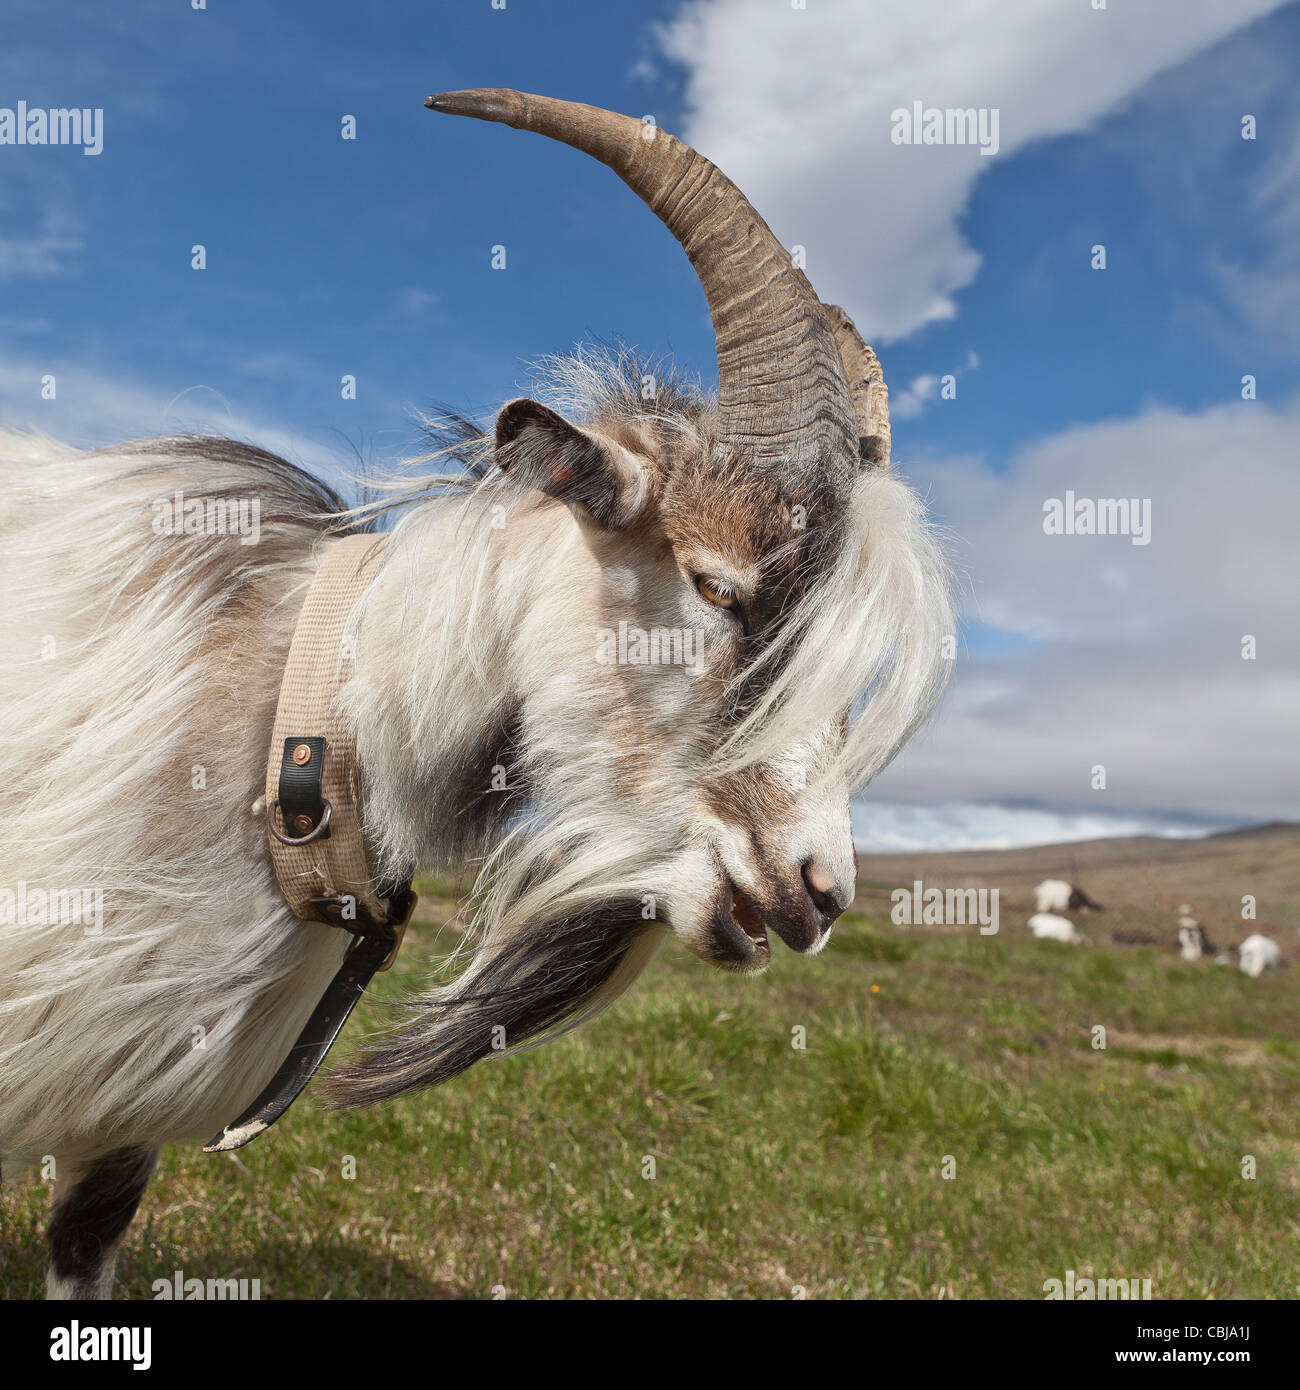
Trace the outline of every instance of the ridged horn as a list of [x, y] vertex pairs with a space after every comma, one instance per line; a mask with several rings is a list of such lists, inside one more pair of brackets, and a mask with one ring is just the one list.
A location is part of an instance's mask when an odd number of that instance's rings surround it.
[[600, 108], [502, 89], [482, 89], [436, 94], [424, 102], [432, 110], [491, 121], [538, 133], [581, 150], [609, 166], [661, 219], [683, 247], [703, 287], [714, 327], [719, 377], [719, 421], [722, 437], [755, 464], [827, 469], [836, 475], [852, 468], [858, 450], [853, 401], [828, 315], [807, 279], [758, 213], [721, 171], [676, 137], [650, 124]]
[[890, 461], [891, 441], [888, 394], [882, 367], [874, 350], [866, 344], [846, 312], [837, 305], [825, 305], [841, 356], [858, 423], [859, 455], [863, 464], [887, 469]]

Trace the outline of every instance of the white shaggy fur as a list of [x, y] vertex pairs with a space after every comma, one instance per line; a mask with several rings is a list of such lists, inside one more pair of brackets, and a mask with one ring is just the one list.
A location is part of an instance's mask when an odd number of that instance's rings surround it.
[[[102, 932], [62, 924], [0, 923], [0, 1154], [82, 1160], [124, 1146], [206, 1139], [241, 1111], [274, 1071], [341, 958], [348, 937], [292, 918], [277, 894], [258, 808], [281, 667], [324, 531], [309, 482], [290, 482], [217, 441], [163, 441], [83, 454], [38, 437], [0, 433], [0, 549], [6, 605], [0, 616], [0, 786], [0, 888], [102, 889]], [[852, 884], [847, 791], [883, 765], [933, 704], [946, 673], [940, 638], [952, 629], [945, 568], [914, 496], [897, 477], [863, 472], [852, 496], [852, 540], [781, 639], [784, 662], [761, 707], [720, 747], [701, 735], [709, 675], [654, 667], [611, 674], [593, 661], [593, 631], [633, 612], [644, 625], [710, 625], [718, 643], [732, 640], [723, 615], [705, 610], [689, 587], [577, 521], [567, 508], [493, 478], [472, 487], [421, 486], [395, 529], [381, 570], [355, 612], [356, 662], [340, 704], [355, 726], [368, 840], [382, 869], [399, 873], [481, 855], [467, 971], [430, 1000], [462, 998], [493, 957], [541, 921], [596, 908], [614, 898], [653, 904], [644, 934], [578, 1015], [586, 1016], [631, 981], [669, 924], [689, 947], [707, 952], [702, 933], [724, 869], [743, 887], [761, 881], [751, 827], [723, 821], [706, 794], [720, 775], [755, 765], [798, 767], [807, 787], [778, 829], [793, 868], [812, 856]], [[152, 502], [179, 487], [195, 497], [224, 492], [261, 498], [261, 541], [155, 535]], [[512, 727], [503, 792], [489, 788], [493, 730]], [[492, 812], [454, 815], [449, 785], [478, 790]], [[858, 717], [846, 741], [836, 730], [850, 706]]]
[[313, 571], [314, 526], [287, 526], [263, 545], [205, 547], [152, 535], [153, 501], [181, 485], [195, 494], [229, 485], [264, 493], [266, 480], [240, 470], [116, 452], [81, 454], [40, 438], [0, 435], [0, 550], [2, 561], [0, 778], [7, 810], [0, 820], [0, 889], [102, 890], [102, 931], [93, 935], [77, 925], [0, 923], [0, 1152], [14, 1160], [51, 1153], [68, 1162], [122, 1144], [209, 1136], [268, 1080], [341, 958], [346, 937], [290, 918], [270, 870], [262, 821], [251, 813], [264, 775], [268, 731], [298, 604]]

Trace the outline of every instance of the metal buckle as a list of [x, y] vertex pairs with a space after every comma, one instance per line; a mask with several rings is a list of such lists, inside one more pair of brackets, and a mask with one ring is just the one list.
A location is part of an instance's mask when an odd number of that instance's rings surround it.
[[348, 931], [356, 940], [371, 939], [384, 932], [391, 940], [391, 945], [381, 964], [376, 967], [376, 973], [390, 969], [397, 957], [404, 939], [405, 932], [418, 902], [418, 895], [408, 887], [393, 894], [389, 899], [389, 914], [385, 919], [377, 920], [371, 917], [357, 904], [359, 914], [356, 920], [347, 920], [342, 915], [346, 900], [342, 897], [327, 897], [312, 899], [310, 905], [317, 913], [322, 924]]
[[394, 963], [403, 943], [405, 933], [418, 901], [418, 896], [412, 889], [408, 888], [390, 900], [390, 913], [395, 907], [398, 915], [391, 917], [387, 924], [393, 934], [394, 942], [390, 952], [378, 968], [378, 972], [388, 971]]
[[296, 838], [287, 836], [278, 829], [275, 819], [275, 813], [280, 804], [280, 800], [277, 796], [268, 803], [266, 815], [268, 828], [273, 836], [282, 843], [289, 846], [300, 846], [308, 844], [322, 837], [328, 829], [332, 815], [332, 806], [328, 799], [323, 799], [324, 812], [321, 819], [311, 832], [304, 836]]

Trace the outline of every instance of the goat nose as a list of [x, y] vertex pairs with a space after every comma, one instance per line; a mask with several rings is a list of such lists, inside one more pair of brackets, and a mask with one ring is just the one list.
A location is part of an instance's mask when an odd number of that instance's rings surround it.
[[823, 929], [827, 928], [845, 910], [852, 898], [852, 893], [840, 888], [833, 873], [815, 860], [809, 859], [802, 866], [802, 877], [808, 896], [822, 920]]

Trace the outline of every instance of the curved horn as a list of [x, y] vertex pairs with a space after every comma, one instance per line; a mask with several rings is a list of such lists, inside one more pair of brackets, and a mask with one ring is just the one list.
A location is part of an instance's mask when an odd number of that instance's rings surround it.
[[481, 89], [438, 94], [425, 99], [431, 110], [497, 122], [539, 133], [584, 151], [609, 166], [665, 223], [689, 257], [704, 291], [714, 327], [719, 375], [719, 423], [722, 437], [756, 463], [843, 469], [857, 452], [858, 432], [844, 369], [827, 314], [804, 274], [792, 265], [790, 255], [738, 189], [715, 166], [663, 129], [599, 108], [501, 89]]
[[888, 390], [879, 360], [873, 349], [865, 343], [852, 321], [843, 309], [834, 305], [825, 305], [841, 355], [858, 422], [859, 456], [864, 465], [889, 468], [891, 447]]

